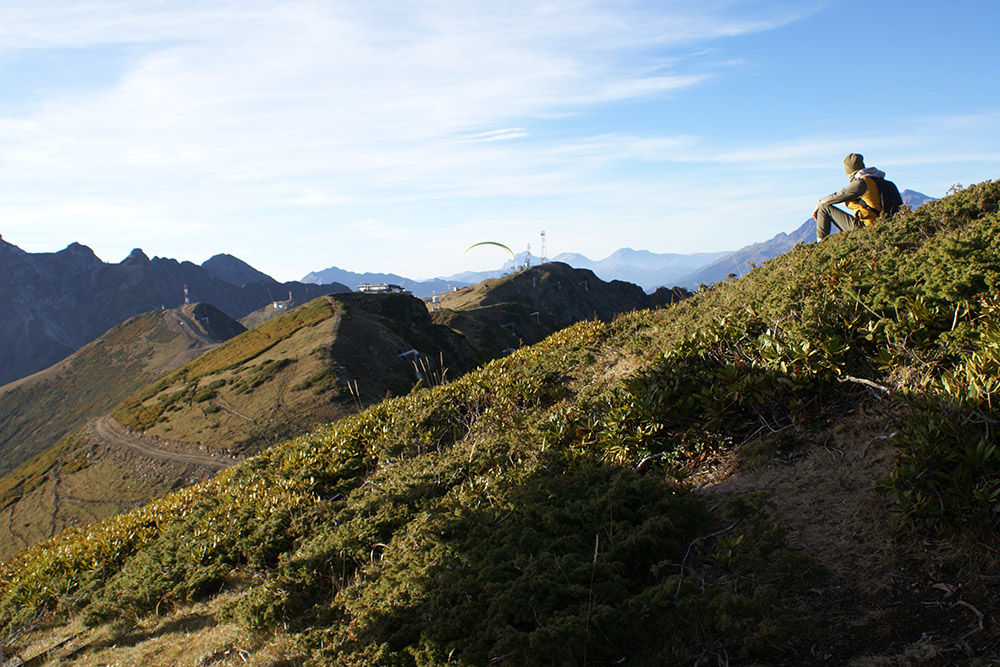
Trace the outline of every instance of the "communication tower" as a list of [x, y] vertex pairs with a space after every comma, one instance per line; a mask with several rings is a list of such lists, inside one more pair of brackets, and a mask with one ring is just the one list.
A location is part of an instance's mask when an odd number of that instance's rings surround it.
[[190, 299], [189, 292], [187, 284], [184, 284], [184, 304], [186, 305], [190, 305]]
[[547, 262], [546, 249], [546, 233], [543, 229], [540, 234], [541, 238], [540, 259], [540, 263], [543, 264]]

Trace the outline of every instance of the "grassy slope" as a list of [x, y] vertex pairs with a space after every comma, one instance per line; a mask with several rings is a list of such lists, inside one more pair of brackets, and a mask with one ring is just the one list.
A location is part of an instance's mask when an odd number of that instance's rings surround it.
[[44, 450], [91, 418], [103, 413], [145, 384], [195, 357], [220, 339], [206, 340], [170, 327], [167, 316], [174, 311], [155, 311], [132, 318], [81, 349], [66, 360], [45, 371], [0, 388], [0, 443], [4, 444], [0, 474], [4, 474]]
[[3, 478], [0, 485], [5, 495], [5, 505], [0, 513], [0, 558], [11, 558], [21, 549], [37, 543], [68, 528], [86, 525], [141, 505], [176, 488], [205, 478], [210, 471], [195, 466], [165, 461], [153, 462], [122, 450], [96, 442], [86, 428], [70, 435]]
[[[1000, 365], [997, 288], [1000, 283], [1000, 186], [989, 182], [880, 226], [796, 249], [738, 280], [661, 311], [634, 313], [608, 323], [580, 323], [451, 383], [392, 399], [272, 449], [208, 481], [84, 531], [68, 532], [4, 565], [0, 582], [0, 616], [9, 631], [50, 614], [94, 625], [137, 619], [148, 640], [163, 630], [154, 618], [193, 601], [208, 600], [212, 620], [281, 636], [284, 655], [297, 661], [347, 665], [526, 664], [668, 664], [709, 658], [782, 664], [863, 661], [874, 648], [914, 661], [923, 656], [996, 659], [997, 603], [988, 577], [979, 577], [997, 543], [995, 502], [1000, 495], [1000, 469], [992, 431]], [[896, 450], [896, 465], [880, 482], [904, 529], [888, 541], [878, 567], [908, 572], [912, 577], [883, 591], [892, 606], [920, 611], [936, 604], [941, 614], [913, 613], [905, 624], [865, 613], [867, 600], [829, 554], [790, 551], [783, 522], [766, 499], [730, 486], [730, 502], [718, 507], [676, 479], [693, 472], [696, 478], [742, 445], [734, 466], [761, 471], [760, 459], [815, 458], [841, 444], [860, 459], [888, 441]], [[932, 554], [902, 562], [943, 536], [955, 536], [961, 567]], [[865, 532], [865, 517], [857, 515], [844, 528]], [[778, 502], [788, 515], [803, 510]], [[268, 641], [243, 639], [252, 648]]]
[[[181, 310], [151, 312], [128, 320], [50, 369], [4, 387], [0, 396], [0, 441], [4, 443], [3, 476], [0, 480], [0, 558], [8, 558], [20, 549], [55, 534], [67, 526], [87, 523], [135, 506], [139, 502], [168, 491], [175, 481], [147, 471], [140, 471], [119, 456], [108, 456], [100, 461], [79, 430], [86, 421], [110, 410], [115, 404], [150, 381], [188, 361], [236, 331], [237, 325], [220, 311], [196, 304]], [[210, 316], [195, 332], [179, 315], [195, 322]], [[183, 478], [188, 471], [183, 465], [176, 473]], [[149, 494], [141, 493], [136, 486], [149, 486]], [[133, 477], [143, 482], [123, 482]]]
[[356, 411], [358, 406], [410, 390], [417, 379], [412, 360], [397, 356], [414, 348], [437, 364], [442, 353], [458, 373], [480, 363], [458, 336], [446, 328], [432, 324], [421, 301], [405, 295], [381, 296], [342, 294], [322, 297], [264, 323], [144, 389], [118, 405], [113, 414], [124, 425], [170, 440], [235, 453], [254, 453], [262, 447], [301, 434], [317, 422], [334, 420]]
[[[415, 378], [411, 362], [397, 360], [394, 354], [418, 344], [424, 350], [438, 352], [445, 340], [430, 340], [405, 326], [405, 312], [395, 320], [361, 298], [345, 295], [338, 299], [324, 298], [240, 336], [197, 359], [191, 359], [206, 348], [202, 338], [182, 335], [168, 327], [163, 313], [156, 312], [131, 319], [56, 368], [10, 387], [0, 403], [12, 411], [13, 418], [4, 422], [14, 441], [19, 433], [34, 428], [33, 438], [58, 437], [71, 428], [78, 429], [0, 479], [0, 559], [12, 557], [17, 551], [70, 527], [100, 520], [205, 477], [208, 470], [169, 461], [153, 461], [104, 443], [81, 424], [121, 403], [115, 412], [130, 426], [147, 427], [151, 435], [168, 439], [178, 447], [204, 448], [235, 453], [302, 432], [317, 422], [339, 418], [358, 409], [343, 384], [354, 379], [365, 401], [411, 388]], [[166, 371], [172, 372], [136, 396], [152, 395], [144, 404], [172, 408], [151, 424], [137, 423], [135, 405], [144, 401], [122, 400]], [[414, 308], [427, 321], [421, 302], [409, 298], [402, 308]], [[209, 391], [212, 397], [198, 396], [199, 387]], [[450, 333], [436, 331], [438, 339]]]
[[[426, 368], [437, 374], [442, 359], [451, 375], [458, 375], [499, 354], [505, 345], [477, 341], [477, 351], [457, 333], [432, 323], [422, 302], [411, 297], [346, 294], [321, 298], [275, 317], [182, 367], [175, 368], [203, 348], [165, 328], [160, 312], [134, 319], [80, 352], [69, 362], [8, 393], [6, 405], [24, 408], [11, 423], [35, 425], [39, 430], [67, 429], [103, 412], [166, 369], [173, 371], [116, 406], [115, 415], [125, 424], [178, 449], [240, 455], [305, 432], [315, 424], [340, 418], [389, 394], [406, 393], [416, 381], [412, 358], [399, 359], [399, 353], [418, 348]], [[71, 525], [83, 525], [135, 506], [181, 485], [204, 479], [209, 470], [162, 460], [153, 461], [102, 442], [90, 429], [82, 428], [0, 480], [0, 560]], [[510, 306], [496, 309], [503, 322], [510, 318]], [[537, 339], [558, 327], [538, 327]], [[471, 319], [478, 322], [487, 319], [477, 312]], [[506, 337], [510, 334], [498, 326], [492, 327]], [[47, 424], [45, 415], [58, 415]]]

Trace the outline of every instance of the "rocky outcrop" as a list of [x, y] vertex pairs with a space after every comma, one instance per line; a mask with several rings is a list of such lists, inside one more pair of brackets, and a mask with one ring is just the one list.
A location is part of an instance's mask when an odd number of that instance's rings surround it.
[[563, 326], [583, 320], [598, 319], [607, 321], [624, 312], [659, 306], [688, 296], [682, 290], [664, 290], [652, 296], [646, 294], [639, 285], [617, 280], [605, 282], [588, 269], [575, 269], [561, 262], [550, 262], [494, 282], [482, 300], [483, 305], [512, 302], [521, 304], [552, 316]]

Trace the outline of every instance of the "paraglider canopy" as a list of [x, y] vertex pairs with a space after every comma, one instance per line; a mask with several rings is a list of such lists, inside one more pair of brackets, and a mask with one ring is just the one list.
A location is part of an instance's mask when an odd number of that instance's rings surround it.
[[505, 245], [498, 242], [492, 241], [483, 241], [471, 245], [463, 251], [462, 256], [464, 257], [467, 252], [472, 249], [481, 246], [487, 245], [492, 246], [496, 246], [505, 250], [509, 253], [512, 259], [515, 259], [515, 254], [510, 248]]

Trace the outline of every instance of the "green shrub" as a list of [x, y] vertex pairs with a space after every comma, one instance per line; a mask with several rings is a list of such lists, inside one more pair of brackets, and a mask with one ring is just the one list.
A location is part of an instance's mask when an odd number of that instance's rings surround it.
[[193, 402], [197, 403], [201, 403], [215, 398], [216, 394], [214, 391], [208, 389], [197, 392], [193, 397]]

